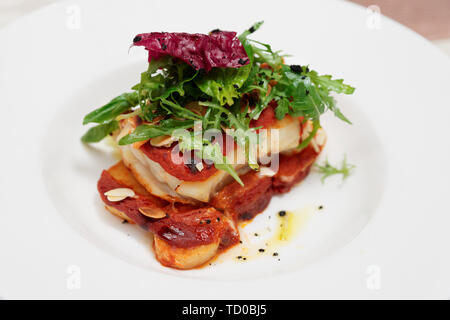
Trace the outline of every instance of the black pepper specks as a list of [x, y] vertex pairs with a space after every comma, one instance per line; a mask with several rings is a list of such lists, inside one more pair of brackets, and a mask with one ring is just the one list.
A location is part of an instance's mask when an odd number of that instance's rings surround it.
[[251, 33], [254, 33], [256, 31], [253, 25], [252, 27], [247, 30]]
[[221, 32], [221, 30], [217, 28], [213, 30], [210, 32], [212, 34]]
[[167, 45], [166, 44], [162, 44], [161, 47], [162, 50], [166, 50], [167, 49]]
[[189, 158], [189, 163], [186, 163], [186, 165], [192, 174], [196, 174], [200, 172], [199, 171], [196, 165], [197, 163], [196, 164], [196, 159], [192, 158], [190, 160]]
[[218, 216], [216, 220], [218, 221], [216, 222], [220, 222], [220, 218]]
[[254, 233], [254, 236], [257, 237], [258, 235], [258, 233]]
[[323, 205], [321, 205], [317, 208], [320, 210], [322, 210], [324, 208]]
[[142, 41], [142, 36], [135, 36], [133, 40], [133, 43], [136, 43], [140, 41], [141, 39]]
[[286, 211], [282, 210], [283, 211], [279, 211], [279, 213], [278, 213], [280, 217], [284, 217], [286, 215]]
[[123, 224], [127, 224], [129, 222], [127, 220], [123, 220], [122, 223]]
[[235, 89], [239, 89], [239, 86], [237, 84], [233, 84], [233, 86]]
[[301, 74], [303, 70], [302, 66], [298, 65], [290, 65], [290, 68], [292, 72], [300, 74], [300, 72]]
[[310, 91], [308, 90], [305, 91], [306, 95], [309, 95]]
[[274, 251], [273, 256], [278, 256], [278, 254], [279, 253], [275, 252]]
[[187, 163], [186, 165], [192, 174], [197, 174], [199, 172], [197, 168], [195, 163]]
[[240, 58], [238, 61], [239, 64], [244, 65], [250, 60], [248, 59], [244, 59]]
[[210, 224], [211, 222], [210, 218], [209, 220], [208, 218], [206, 221], [206, 224]]
[[265, 249], [261, 248], [258, 250], [258, 251], [262, 253], [265, 252]]

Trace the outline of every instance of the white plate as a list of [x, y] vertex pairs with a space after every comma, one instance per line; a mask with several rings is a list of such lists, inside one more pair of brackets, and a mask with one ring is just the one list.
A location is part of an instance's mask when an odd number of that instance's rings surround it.
[[[2, 146], [0, 191], [1, 203], [0, 244], [0, 296], [4, 298], [236, 298], [450, 298], [449, 211], [450, 156], [449, 143], [450, 62], [448, 58], [419, 36], [385, 17], [374, 16], [363, 8], [341, 1], [277, 2], [249, 2], [237, 1], [193, 3], [189, 1], [72, 1], [53, 4], [0, 30], [0, 85], [2, 112]], [[327, 115], [323, 122], [330, 138], [321, 161], [328, 155], [331, 162], [340, 161], [345, 153], [357, 167], [354, 175], [343, 183], [335, 176], [322, 185], [318, 173], [313, 173], [287, 196], [274, 198], [268, 209], [243, 230], [246, 245], [257, 249], [262, 238], [270, 236], [265, 229], [276, 221], [276, 212], [281, 209], [297, 210], [305, 207], [323, 205], [325, 210], [312, 213], [295, 240], [280, 250], [280, 261], [268, 254], [239, 264], [234, 258], [243, 248], [235, 248], [205, 269], [178, 271], [161, 267], [151, 253], [149, 236], [130, 225], [123, 225], [104, 210], [95, 190], [100, 171], [116, 161], [104, 145], [85, 147], [78, 140], [84, 129], [80, 122], [85, 113], [135, 84], [146, 65], [146, 54], [142, 48], [127, 49], [136, 33], [165, 30], [170, 31], [205, 32], [215, 28], [241, 31], [259, 19], [267, 22], [253, 37], [293, 55], [290, 60], [342, 78], [357, 87], [354, 96], [338, 97], [341, 108], [355, 123], [351, 127]], [[252, 236], [255, 231], [262, 234], [260, 238]]]

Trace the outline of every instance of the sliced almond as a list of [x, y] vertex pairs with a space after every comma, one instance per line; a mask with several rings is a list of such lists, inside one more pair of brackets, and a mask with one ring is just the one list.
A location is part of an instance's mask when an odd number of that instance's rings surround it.
[[121, 201], [127, 198], [126, 196], [116, 197], [118, 196], [107, 196], [108, 201], [112, 202], [116, 202]]
[[107, 199], [112, 202], [116, 202], [121, 201], [128, 197], [133, 197], [135, 196], [135, 192], [131, 189], [127, 188], [118, 188], [107, 191], [103, 194], [108, 197], [107, 198]]
[[315, 152], [318, 153], [320, 152], [320, 148], [317, 143], [315, 139], [312, 139], [310, 143], [311, 143], [312, 147], [313, 147]]
[[142, 207], [144, 208], [139, 208], [139, 212], [148, 217], [158, 219], [164, 218], [166, 215], [166, 214], [162, 209], [158, 208]]
[[200, 173], [202, 171], [204, 167], [202, 163], [203, 162], [200, 162], [195, 165], [195, 166]]
[[178, 138], [172, 136], [166, 135], [162, 136], [161, 136], [153, 138], [150, 141], [151, 145], [156, 147], [167, 146], [171, 145], [174, 142], [178, 140]]
[[316, 134], [315, 139], [317, 143], [320, 147], [324, 145], [326, 140], [326, 135], [325, 131], [321, 128], [319, 128]]
[[311, 121], [309, 119], [306, 123], [304, 128], [303, 129], [302, 135], [301, 138], [302, 140], [306, 140], [309, 136], [310, 134], [313, 130], [313, 126]]
[[143, 140], [145, 141], [139, 141], [132, 144], [133, 148], [138, 149], [140, 149], [140, 147], [148, 142], [148, 140]]
[[260, 167], [260, 169], [258, 173], [258, 175], [262, 177], [265, 176], [271, 177], [275, 175], [276, 173], [277, 172], [273, 170], [269, 167]]

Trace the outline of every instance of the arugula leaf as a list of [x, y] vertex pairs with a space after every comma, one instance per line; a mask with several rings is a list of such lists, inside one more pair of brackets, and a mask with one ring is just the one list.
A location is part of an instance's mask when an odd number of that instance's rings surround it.
[[331, 91], [338, 93], [353, 94], [355, 88], [350, 86], [343, 83], [343, 79], [332, 80], [331, 75], [319, 76], [316, 71], [311, 71], [307, 74], [315, 84], [315, 85], [319, 87], [319, 93], [322, 99], [327, 106], [328, 109], [334, 112], [335, 116], [347, 123], [351, 124], [351, 121], [347, 118], [344, 115], [336, 106], [336, 102], [334, 98], [329, 95]]
[[119, 126], [118, 121], [113, 120], [109, 122], [95, 126], [89, 129], [81, 138], [82, 142], [87, 143], [92, 143], [101, 141], [102, 139], [119, 128]]
[[141, 82], [133, 87], [134, 90], [138, 90], [140, 100], [140, 104], [142, 111], [142, 115], [145, 120], [152, 121], [156, 114], [155, 112], [161, 105], [158, 100], [168, 99], [176, 94], [181, 97], [185, 95], [185, 91], [184, 86], [191, 81], [198, 75], [198, 71], [194, 70], [191, 66], [183, 62], [174, 63], [170, 57], [163, 57], [157, 60], [152, 59], [147, 70], [141, 74]]
[[244, 123], [243, 122], [238, 120], [238, 119], [231, 111], [226, 108], [221, 106], [216, 103], [212, 102], [199, 102], [199, 105], [205, 106], [216, 109], [222, 113], [226, 114], [228, 117], [229, 127], [234, 127], [237, 129], [244, 129], [242, 130], [248, 129], [248, 126]]
[[297, 147], [297, 149], [301, 150], [307, 147], [311, 141], [315, 136], [318, 130], [321, 126], [320, 127], [320, 123], [318, 120], [314, 120], [316, 121], [313, 121], [313, 129], [312, 131], [307, 138], [302, 141]]
[[[269, 44], [267, 44], [254, 40], [248, 40], [255, 44], [252, 44], [252, 50], [254, 54], [255, 58], [254, 61], [261, 63], [266, 63], [272, 67], [273, 68], [275, 68], [283, 64], [284, 59], [283, 58], [284, 56], [279, 54], [282, 51], [278, 51], [274, 52]], [[256, 46], [256, 44], [258, 45], [260, 46]]]
[[250, 73], [251, 65], [247, 65], [239, 68], [214, 68], [208, 73], [194, 80], [198, 87], [206, 94], [216, 100], [222, 105], [228, 104], [230, 106], [234, 104], [233, 98], [238, 98], [239, 96], [238, 89], [244, 84]]
[[319, 172], [323, 174], [321, 180], [323, 184], [327, 178], [333, 175], [340, 174], [342, 174], [342, 180], [345, 180], [352, 172], [352, 171], [356, 166], [347, 163], [347, 159], [345, 154], [340, 168], [335, 167], [331, 165], [328, 161], [328, 159], [326, 159], [325, 164], [322, 166], [315, 164], [315, 166], [318, 170]]
[[244, 184], [237, 173], [233, 168], [231, 165], [226, 163], [226, 159], [224, 159], [222, 164], [216, 163], [214, 164], [217, 169], [220, 170], [224, 171], [228, 173], [242, 186], [244, 186]]
[[[282, 76], [275, 87], [277, 97], [279, 100], [288, 98], [292, 99], [288, 113], [295, 117], [302, 116], [308, 119], [318, 120], [320, 116], [327, 110], [331, 110], [339, 118], [347, 123], [351, 123], [336, 106], [336, 100], [330, 95], [331, 91], [342, 93], [351, 94], [354, 90], [354, 88], [343, 83], [342, 79], [332, 80], [330, 76], [320, 76], [314, 71], [310, 71], [308, 67], [295, 66], [294, 68], [284, 65], [282, 67]], [[282, 105], [278, 111], [278, 120], [286, 111], [285, 101], [282, 101]], [[301, 73], [292, 69], [296, 70], [300, 69]]]
[[176, 102], [168, 100], [161, 98], [161, 107], [162, 107], [170, 114], [172, 114], [180, 118], [183, 118], [193, 120], [202, 120], [201, 116], [193, 112], [188, 109], [184, 108]]
[[242, 43], [247, 37], [249, 35], [255, 32], [256, 31], [263, 25], [264, 21], [259, 21], [254, 24], [248, 29], [246, 30], [238, 36], [238, 37], [241, 42]]
[[127, 111], [138, 104], [138, 96], [137, 92], [133, 92], [129, 93], [125, 93], [115, 98], [105, 105], [104, 106], [93, 111], [84, 117], [83, 124], [92, 123], [102, 123], [113, 119], [119, 115]]
[[[177, 72], [178, 76], [176, 80], [169, 77], [165, 77], [160, 74], [152, 76], [147, 72], [142, 76], [141, 81], [140, 89], [142, 95], [146, 95], [152, 101], [163, 99], [166, 99], [174, 93], [178, 93], [180, 96], [184, 96], [185, 93], [184, 88], [184, 84], [194, 79], [197, 75], [199, 71], [196, 71], [191, 75], [184, 77], [186, 69], [191, 68], [186, 64], [179, 63], [177, 68], [179, 71]], [[145, 90], [149, 90], [148, 94]]]
[[277, 101], [277, 106], [275, 109], [275, 115], [278, 120], [280, 120], [284, 118], [287, 113], [289, 113], [289, 101], [288, 99], [283, 97]]
[[168, 120], [163, 120], [157, 125], [152, 125], [144, 124], [139, 126], [131, 133], [121, 138], [118, 143], [120, 145], [125, 145], [135, 143], [133, 142], [143, 141], [160, 136], [167, 135], [171, 135], [175, 130], [192, 128], [194, 125], [194, 121], [190, 120], [184, 120], [166, 119]]
[[317, 72], [312, 70], [308, 72], [308, 76], [312, 79], [312, 81], [321, 87], [328, 89], [326, 90], [337, 92], [335, 93], [353, 94], [355, 90], [355, 88], [349, 85], [343, 83], [343, 79], [338, 79], [332, 80], [332, 76], [331, 75], [327, 75], [319, 76]]

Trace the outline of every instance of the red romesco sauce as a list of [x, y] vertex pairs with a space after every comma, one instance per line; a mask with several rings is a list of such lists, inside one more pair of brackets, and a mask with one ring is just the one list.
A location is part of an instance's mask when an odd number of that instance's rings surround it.
[[97, 188], [104, 203], [122, 212], [134, 222], [147, 230], [147, 224], [155, 219], [144, 216], [139, 212], [139, 208], [144, 207], [161, 207], [166, 206], [167, 202], [157, 198], [138, 195], [134, 198], [127, 198], [121, 201], [116, 202], [112, 202], [108, 200], [104, 193], [111, 190], [119, 188], [129, 188], [128, 186], [114, 179], [110, 173], [106, 171], [103, 171], [100, 179], [97, 184]]
[[235, 222], [250, 220], [260, 213], [266, 208], [270, 201], [272, 196], [272, 192], [271, 185], [273, 180], [269, 177], [259, 177], [255, 171], [252, 171], [240, 177], [245, 186], [243, 187], [234, 181], [226, 186], [211, 200], [210, 204], [217, 209], [222, 210], [227, 214], [233, 218]]
[[272, 188], [275, 194], [286, 193], [290, 191], [292, 187], [307, 177], [314, 162], [320, 153], [316, 152], [313, 147], [310, 145], [300, 152], [300, 153], [292, 155], [280, 155], [279, 164], [279, 169], [275, 176], [272, 179]]
[[276, 107], [276, 103], [275, 100], [272, 104], [272, 101], [261, 113], [257, 120], [253, 119], [250, 123], [250, 127], [254, 128], [257, 127], [268, 128], [275, 123], [276, 123], [277, 120], [275, 116], [274, 107]]
[[[211, 207], [172, 204], [158, 198], [147, 196], [137, 195], [133, 198], [127, 198], [121, 201], [116, 202], [112, 202], [108, 200], [104, 193], [110, 190], [118, 188], [127, 188], [130, 187], [118, 181], [107, 171], [103, 171], [100, 179], [97, 184], [98, 190], [102, 199], [105, 204], [118, 210], [123, 213], [133, 221], [144, 229], [151, 231], [170, 245], [181, 248], [188, 248], [208, 244], [216, 241], [220, 236], [222, 248], [235, 244], [239, 241], [239, 235], [231, 232], [230, 226], [225, 221], [222, 213]], [[155, 207], [160, 208], [168, 214], [164, 219], [155, 219], [144, 216], [138, 210], [142, 207]]]
[[183, 248], [194, 247], [211, 243], [220, 239], [227, 246], [238, 241], [238, 238], [232, 241], [228, 235], [230, 227], [224, 220], [225, 219], [222, 213], [211, 207], [200, 207], [188, 209], [176, 209], [177, 213], [169, 213], [170, 219], [161, 219], [152, 224], [149, 229], [172, 246]]
[[212, 164], [207, 164], [202, 160], [203, 168], [200, 172], [195, 166], [195, 164], [186, 164], [181, 153], [176, 154], [176, 150], [174, 153], [174, 149], [177, 145], [176, 143], [170, 147], [155, 147], [150, 144], [150, 141], [139, 148], [147, 157], [161, 165], [161, 166], [166, 172], [180, 180], [187, 181], [202, 181], [207, 179], [218, 171]]

